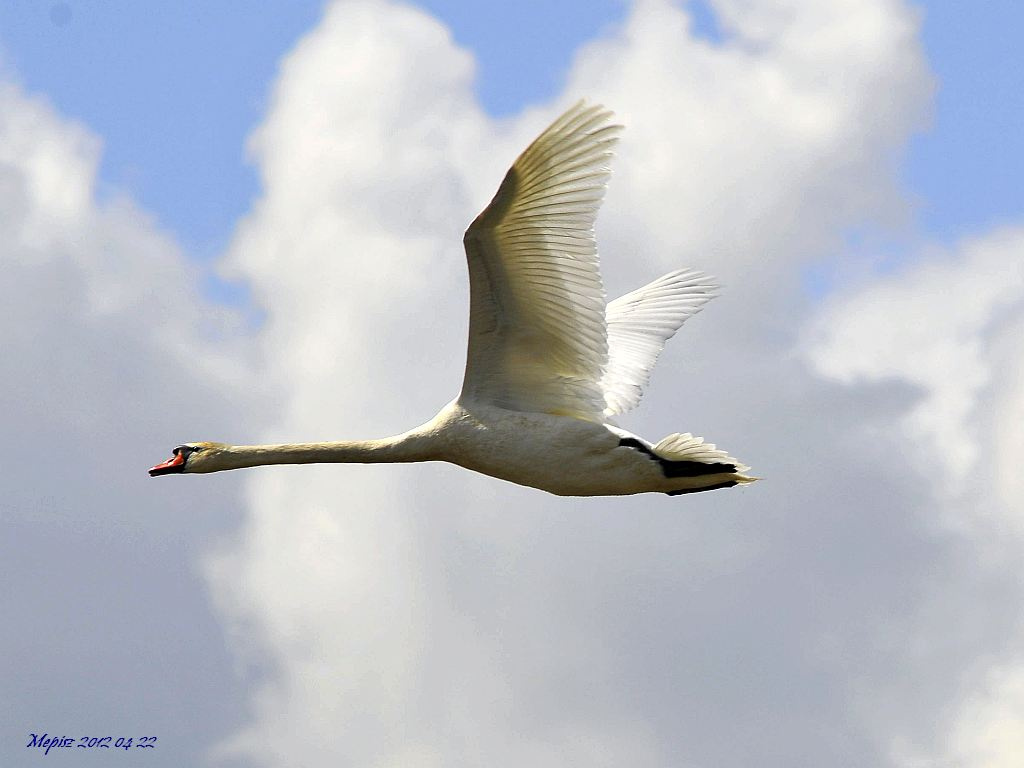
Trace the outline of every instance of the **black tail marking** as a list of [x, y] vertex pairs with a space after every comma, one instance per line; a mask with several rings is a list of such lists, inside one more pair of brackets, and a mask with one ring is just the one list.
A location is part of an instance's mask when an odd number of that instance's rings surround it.
[[667, 491], [666, 494], [670, 496], [680, 495], [699, 492], [708, 491], [725, 488], [732, 487], [738, 484], [736, 480], [731, 480], [709, 486], [700, 488], [673, 490], [675, 491]]
[[675, 461], [663, 458], [654, 453], [647, 445], [634, 437], [620, 438], [619, 446], [633, 448], [645, 454], [659, 463], [665, 477], [669, 478], [682, 477], [694, 477], [712, 474], [727, 474], [736, 472], [736, 465], [727, 463], [707, 463], [695, 461]]

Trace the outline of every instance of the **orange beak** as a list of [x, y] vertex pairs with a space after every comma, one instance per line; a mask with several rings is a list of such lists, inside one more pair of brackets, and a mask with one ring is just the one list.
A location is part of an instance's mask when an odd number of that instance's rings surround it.
[[183, 471], [185, 463], [185, 451], [177, 452], [172, 458], [149, 469], [149, 473], [151, 477], [174, 473], [179, 473]]

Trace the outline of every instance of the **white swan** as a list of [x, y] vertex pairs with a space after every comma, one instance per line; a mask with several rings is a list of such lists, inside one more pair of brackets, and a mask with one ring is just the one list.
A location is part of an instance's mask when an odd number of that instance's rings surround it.
[[472, 223], [463, 238], [470, 272], [470, 323], [467, 362], [462, 393], [430, 421], [403, 434], [385, 439], [302, 444], [239, 446], [207, 442], [189, 443], [174, 449], [173, 457], [149, 470], [150, 475], [205, 473], [260, 465], [335, 462], [381, 462], [448, 461], [479, 472], [560, 495], [590, 496], [662, 492], [672, 495], [722, 488], [755, 481], [735, 459], [690, 434], [672, 434], [654, 445], [605, 421], [637, 405], [663, 343], [716, 292], [713, 281], [692, 269], [673, 272], [606, 305], [600, 276], [593, 227], [609, 174], [608, 163], [621, 126], [610, 124], [611, 111], [580, 102], [563, 114], [522, 153], [507, 174], [492, 202]]

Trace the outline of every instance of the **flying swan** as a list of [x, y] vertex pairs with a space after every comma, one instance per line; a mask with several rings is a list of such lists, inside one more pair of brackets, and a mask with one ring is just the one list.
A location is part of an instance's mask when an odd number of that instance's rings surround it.
[[461, 394], [430, 421], [403, 434], [376, 440], [244, 446], [210, 442], [187, 443], [174, 449], [172, 458], [148, 470], [151, 475], [206, 473], [272, 464], [407, 462], [445, 461], [508, 481], [566, 496], [595, 496], [661, 492], [674, 495], [725, 488], [755, 480], [738, 461], [692, 434], [673, 434], [653, 444], [607, 421], [637, 405], [663, 344], [716, 293], [715, 283], [695, 270], [677, 270], [606, 305], [596, 250], [594, 224], [609, 175], [608, 164], [621, 127], [610, 123], [613, 114], [602, 106], [579, 102], [557, 119], [515, 161], [490, 204], [473, 222], [463, 236], [470, 276], [470, 318], [467, 362]]

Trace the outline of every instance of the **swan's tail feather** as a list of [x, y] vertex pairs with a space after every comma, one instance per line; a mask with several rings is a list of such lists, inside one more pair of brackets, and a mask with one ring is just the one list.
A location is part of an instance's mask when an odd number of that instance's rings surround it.
[[[743, 464], [715, 446], [715, 444], [707, 443], [700, 437], [696, 437], [689, 433], [676, 433], [666, 437], [654, 446], [652, 450], [658, 457], [669, 462], [701, 463], [722, 468], [717, 471], [733, 472], [738, 474], [749, 470], [749, 466]], [[746, 478], [738, 482], [750, 482], [758, 478]]]
[[620, 438], [619, 445], [629, 447], [646, 454], [658, 463], [665, 478], [671, 479], [674, 485], [682, 485], [666, 491], [671, 496], [730, 487], [753, 482], [761, 478], [743, 475], [749, 468], [712, 444], [704, 442], [702, 438], [686, 433], [669, 435], [653, 447], [636, 437], [628, 436]]

